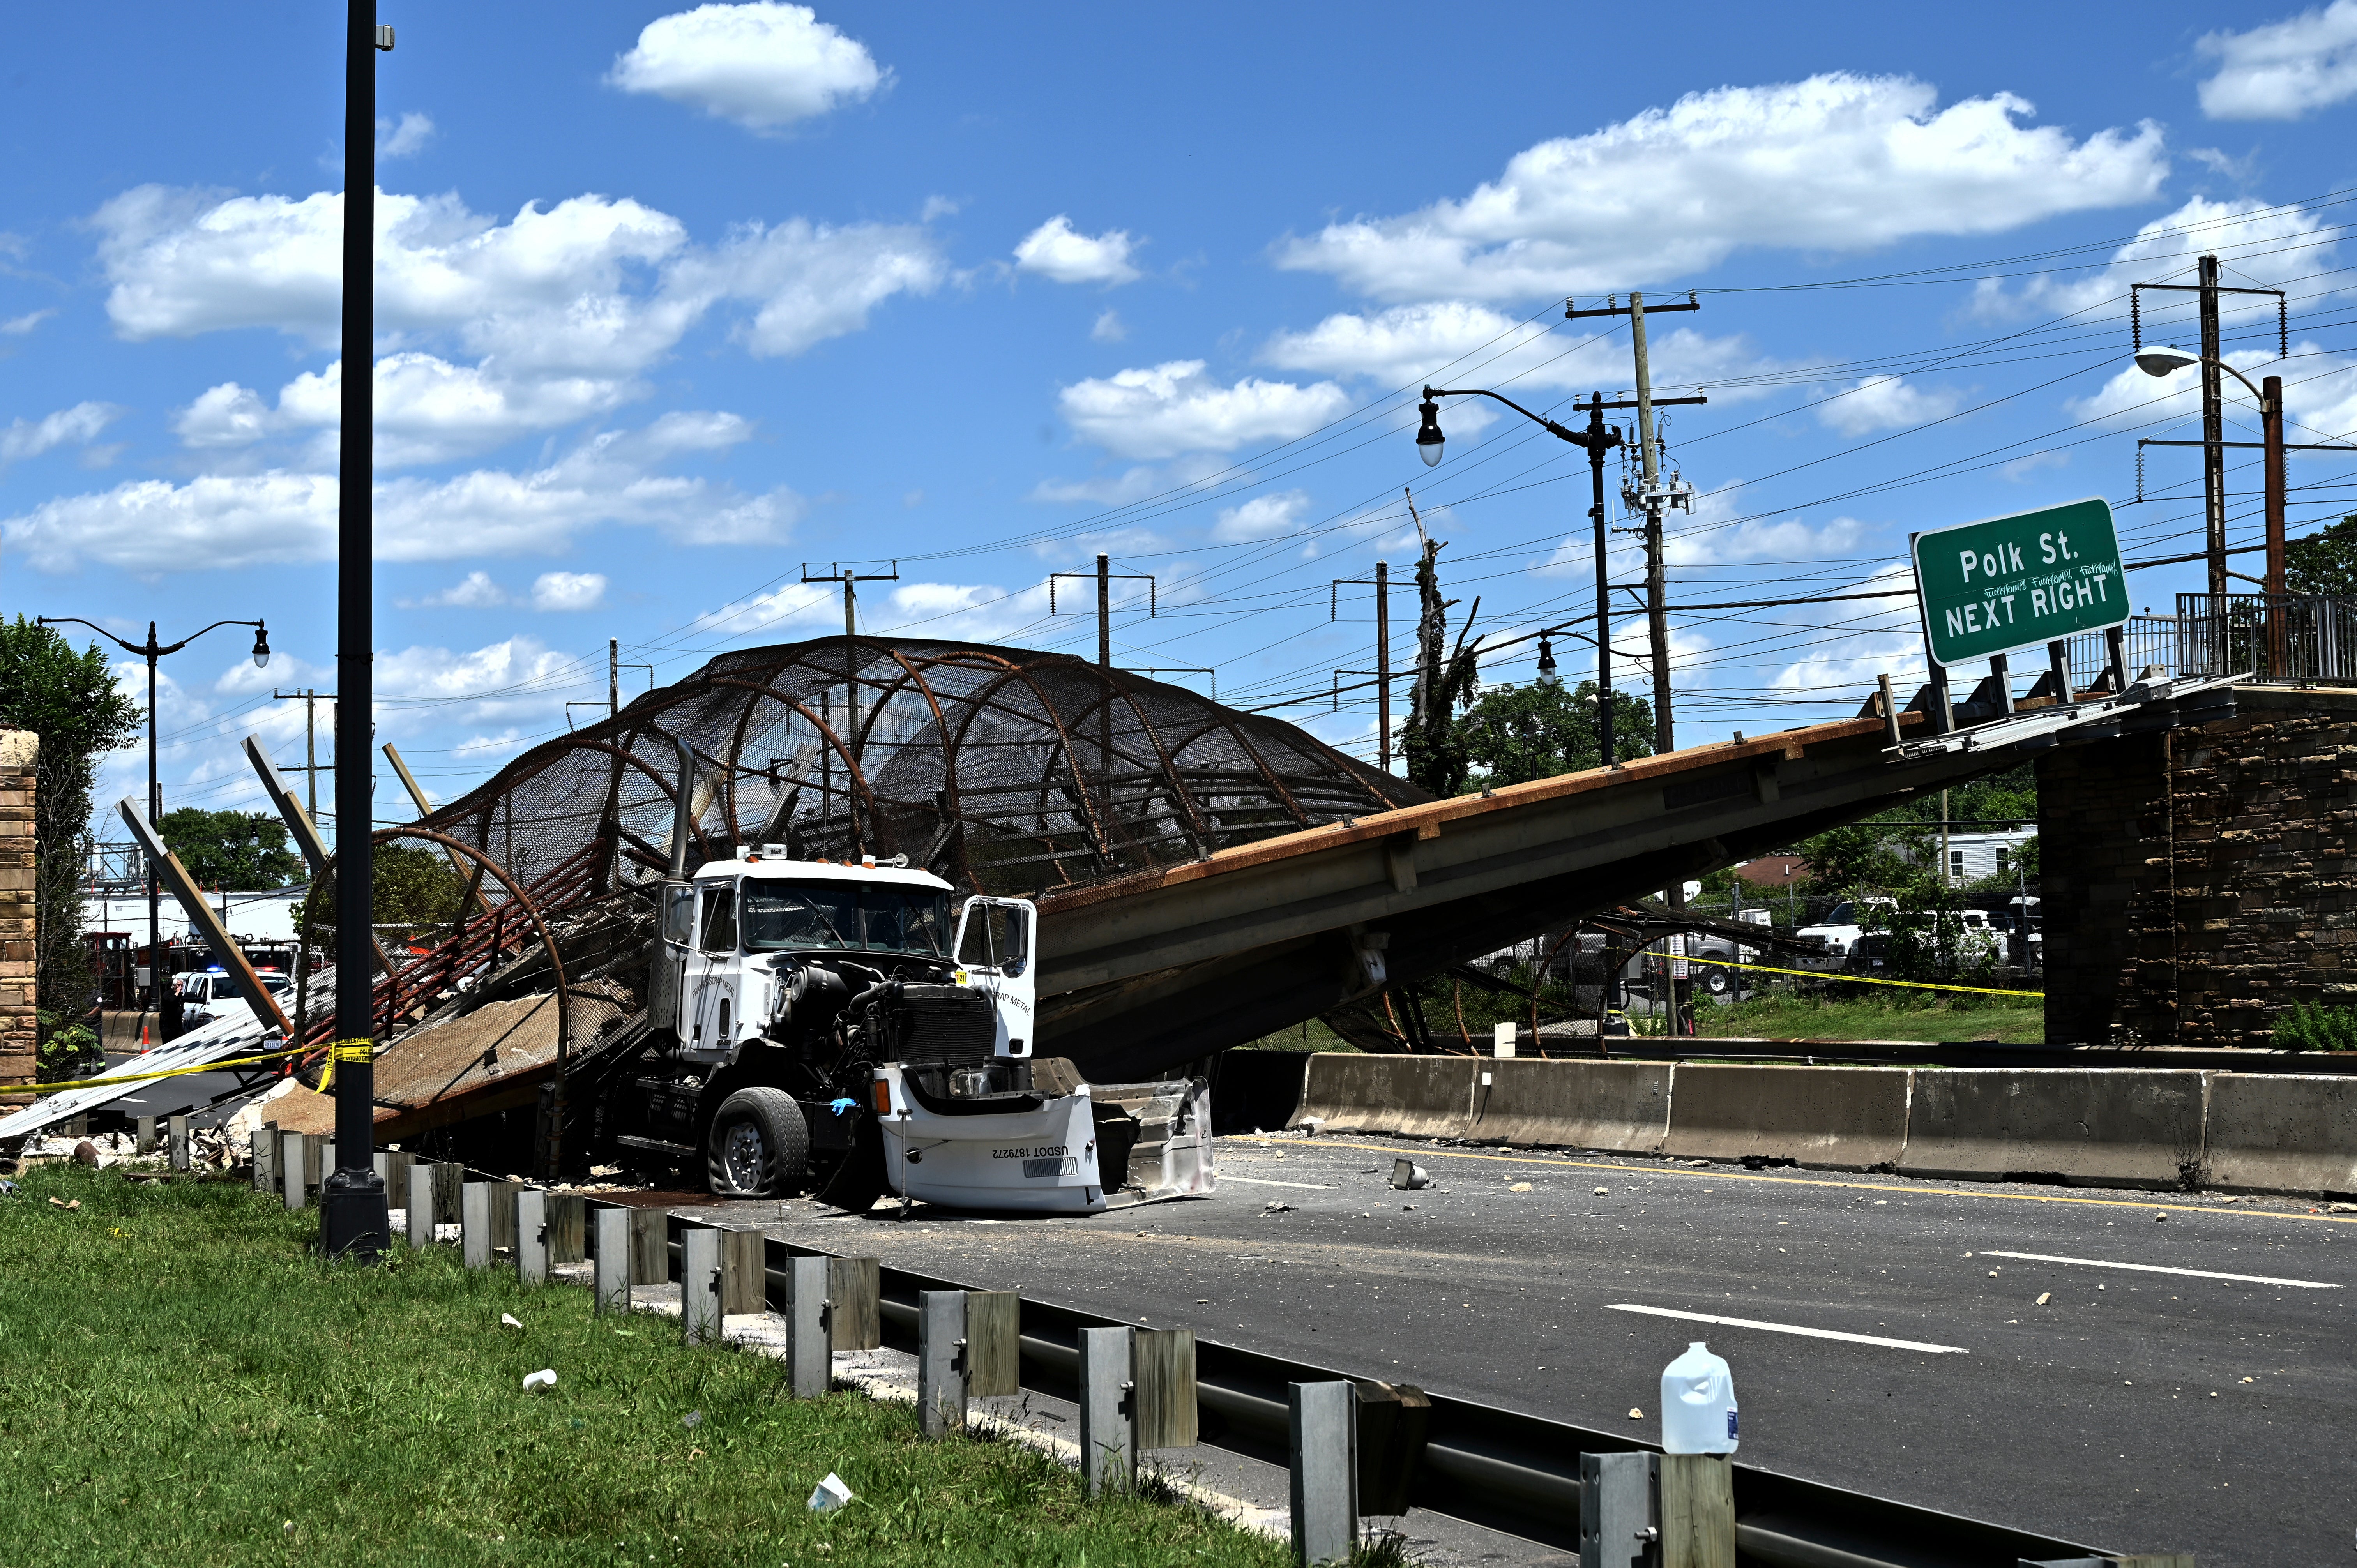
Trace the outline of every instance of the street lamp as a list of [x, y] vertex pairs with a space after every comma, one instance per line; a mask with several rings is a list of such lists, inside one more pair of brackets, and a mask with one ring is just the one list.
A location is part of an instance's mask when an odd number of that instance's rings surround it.
[[[39, 617], [37, 623], [42, 626], [79, 624], [99, 633], [127, 651], [146, 659], [148, 689], [147, 809], [149, 822], [160, 836], [162, 811], [157, 757], [157, 665], [161, 657], [178, 651], [213, 629], [228, 625], [253, 626], [257, 631], [252, 654], [257, 668], [266, 667], [270, 657], [265, 624], [261, 620], [220, 620], [170, 645], [159, 645], [153, 620], [145, 644], [134, 644], [94, 623], [81, 618]], [[170, 990], [160, 939], [160, 885], [157, 870], [152, 860], [148, 865], [149, 990], [157, 1005], [159, 1035], [167, 1041], [178, 1031], [177, 993]], [[166, 997], [171, 997], [170, 1012], [166, 1013]]]
[[[2286, 471], [2281, 378], [2269, 376], [2259, 386], [2226, 361], [2164, 345], [2151, 345], [2136, 349], [2133, 362], [2147, 374], [2160, 379], [2207, 362], [2241, 381], [2257, 403], [2261, 413], [2266, 529], [2265, 593], [2274, 596], [2285, 595]], [[2213, 541], [2213, 548], [2223, 550], [2223, 540]]]
[[[1477, 394], [1500, 402], [1559, 438], [1587, 450], [1591, 469], [1592, 503], [1589, 514], [1594, 531], [1598, 668], [1598, 727], [1602, 766], [1617, 766], [1612, 710], [1604, 468], [1606, 452], [1623, 442], [1619, 429], [1606, 426], [1601, 416], [1605, 409], [1637, 406], [1626, 402], [1607, 403], [1596, 392], [1584, 406], [1589, 416], [1585, 430], [1574, 430], [1524, 408], [1499, 393], [1482, 389], [1436, 389], [1423, 388], [1422, 424], [1416, 437], [1417, 449], [1428, 467], [1439, 463], [1445, 439], [1437, 419], [1439, 397]], [[1705, 402], [1699, 397], [1652, 400], [1654, 406]], [[1542, 664], [1542, 678], [1549, 676], [1550, 659]]]

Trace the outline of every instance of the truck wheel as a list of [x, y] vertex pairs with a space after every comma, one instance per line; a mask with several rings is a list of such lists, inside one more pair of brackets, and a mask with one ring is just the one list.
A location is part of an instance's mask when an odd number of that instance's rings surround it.
[[1705, 967], [1698, 972], [1702, 989], [1714, 999], [1724, 998], [1732, 987], [1730, 973], [1725, 969], [1714, 965]]
[[807, 1166], [808, 1129], [801, 1106], [782, 1090], [762, 1086], [739, 1090], [725, 1100], [713, 1120], [707, 1140], [707, 1174], [709, 1189], [716, 1196], [750, 1198], [789, 1196], [801, 1188]]

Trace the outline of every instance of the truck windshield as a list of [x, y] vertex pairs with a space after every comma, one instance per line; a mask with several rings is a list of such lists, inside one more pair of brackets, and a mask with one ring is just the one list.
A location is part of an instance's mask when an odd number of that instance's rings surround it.
[[1828, 916], [1825, 923], [1832, 925], [1846, 925], [1857, 923], [1857, 916], [1854, 905], [1848, 901], [1844, 901], [1835, 906]]
[[792, 884], [748, 880], [743, 886], [741, 919], [746, 950], [755, 951], [797, 949], [834, 949], [897, 950], [935, 957], [943, 955], [948, 918], [946, 895], [924, 889], [864, 886], [844, 884]]

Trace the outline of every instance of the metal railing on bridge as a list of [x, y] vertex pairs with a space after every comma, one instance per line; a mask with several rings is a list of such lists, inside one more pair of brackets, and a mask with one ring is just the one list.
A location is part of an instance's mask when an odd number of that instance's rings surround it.
[[[2357, 684], [2357, 597], [2183, 593], [2173, 616], [2133, 616], [2125, 626], [2125, 666], [2131, 682], [2147, 667], [2158, 666], [2176, 678], [2210, 678], [2247, 673], [2259, 682]], [[2107, 661], [2103, 632], [2089, 632], [2069, 639], [2068, 656], [2074, 682], [2082, 691], [2093, 685]]]

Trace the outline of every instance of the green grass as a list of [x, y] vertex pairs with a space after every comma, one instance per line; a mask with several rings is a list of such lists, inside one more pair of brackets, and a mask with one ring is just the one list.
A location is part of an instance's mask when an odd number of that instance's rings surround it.
[[[913, 1410], [845, 1392], [805, 1402], [781, 1397], [779, 1363], [739, 1351], [681, 1347], [673, 1319], [594, 1317], [587, 1290], [562, 1285], [526, 1291], [508, 1273], [462, 1269], [453, 1249], [399, 1250], [379, 1269], [327, 1264], [309, 1252], [317, 1224], [225, 1182], [130, 1182], [120, 1174], [52, 1165], [31, 1170], [0, 1204], [0, 1499], [9, 1564], [186, 1563], [881, 1564], [1021, 1565], [1281, 1564], [1285, 1548], [1191, 1509], [1136, 1499], [1087, 1502], [1076, 1477], [1033, 1452], [1004, 1442], [920, 1440]], [[811, 1515], [805, 1499], [830, 1469], [842, 1475], [859, 1499], [834, 1515]], [[554, 1391], [525, 1394], [523, 1375], [547, 1366], [560, 1374]]]
[[1725, 1007], [1704, 1006], [1695, 1010], [1698, 1034], [1710, 1037], [1761, 1036], [1772, 1038], [1951, 1041], [1993, 1038], [2008, 1043], [2037, 1043], [2045, 1039], [2043, 1004], [2029, 998], [1980, 998], [1961, 1005], [1945, 999], [1927, 1004], [1910, 1005], [1841, 997], [1809, 997], [1780, 993]]

